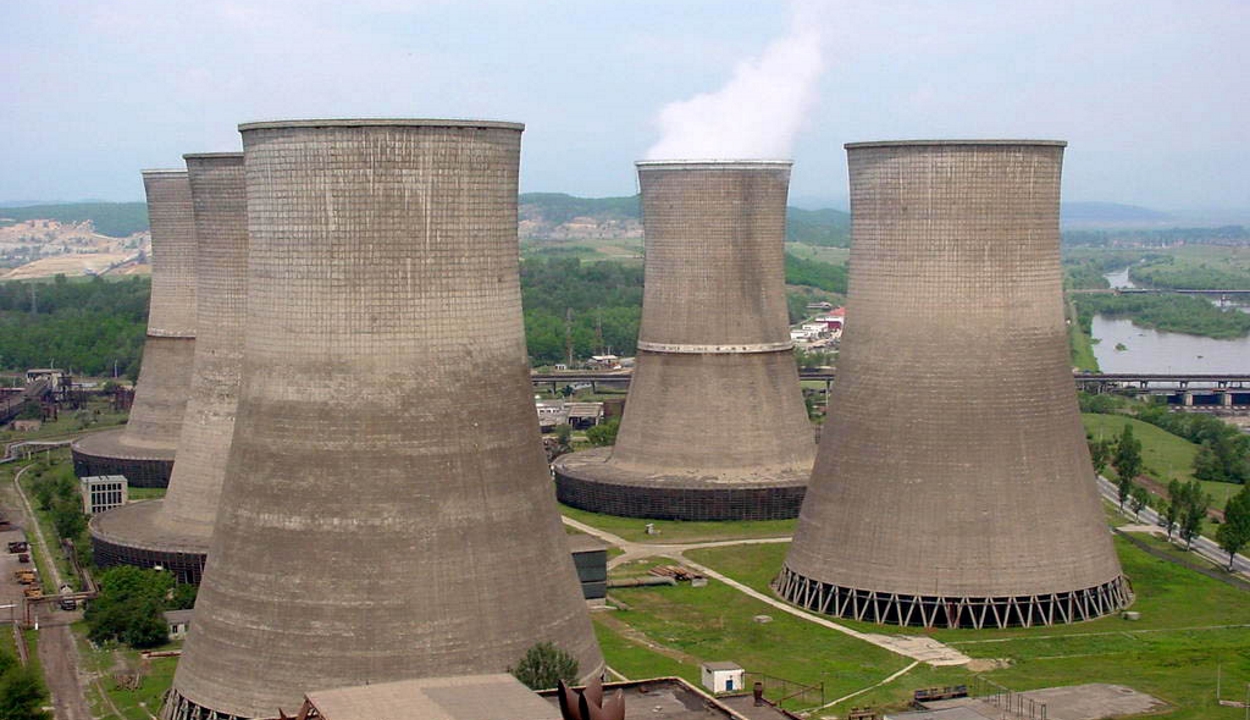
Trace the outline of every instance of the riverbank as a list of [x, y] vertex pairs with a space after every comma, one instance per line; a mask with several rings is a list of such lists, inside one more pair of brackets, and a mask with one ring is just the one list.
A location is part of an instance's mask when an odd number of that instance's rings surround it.
[[1091, 295], [1073, 295], [1079, 323], [1085, 332], [1090, 332], [1094, 316], [1101, 315], [1112, 318], [1127, 318], [1140, 327], [1215, 339], [1235, 339], [1250, 336], [1250, 315], [1234, 309], [1219, 308], [1207, 300], [1198, 297], [1181, 295]]

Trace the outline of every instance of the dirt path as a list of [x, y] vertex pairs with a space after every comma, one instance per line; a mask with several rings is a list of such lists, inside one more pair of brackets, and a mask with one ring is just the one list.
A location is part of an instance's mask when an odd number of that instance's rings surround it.
[[77, 664], [78, 657], [71, 630], [67, 625], [43, 626], [39, 640], [39, 657], [44, 671], [45, 679], [52, 696], [56, 720], [93, 720], [88, 706], [79, 679]]
[[824, 617], [816, 615], [764, 594], [685, 557], [682, 552], [707, 547], [721, 547], [735, 545], [786, 542], [791, 538], [764, 538], [679, 544], [652, 544], [631, 542], [613, 534], [567, 517], [562, 517], [565, 524], [620, 548], [625, 552], [608, 563], [610, 568], [623, 562], [658, 556], [674, 559], [759, 601], [806, 621], [847, 635], [911, 659], [935, 666], [964, 665], [972, 660], [959, 651], [934, 639], [922, 636], [892, 635], [859, 632]]

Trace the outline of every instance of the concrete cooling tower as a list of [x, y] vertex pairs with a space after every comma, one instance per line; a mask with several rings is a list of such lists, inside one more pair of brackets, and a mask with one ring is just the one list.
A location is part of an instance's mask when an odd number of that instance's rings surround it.
[[982, 628], [1076, 622], [1112, 612], [1131, 601], [1102, 512], [1076, 402], [1063, 311], [1059, 249], [1059, 206], [1062, 141], [921, 141], [848, 144], [853, 237], [847, 317], [853, 318], [843, 337], [829, 415], [794, 540], [774, 589], [789, 602], [830, 615], [898, 625]]
[[242, 153], [185, 155], [194, 210], [197, 276], [197, 328], [190, 396], [187, 404], [175, 464], [165, 499], [122, 506], [93, 517], [90, 526], [95, 562], [102, 567], [125, 564], [147, 567], [160, 566], [174, 573], [180, 582], [198, 583], [204, 566], [233, 431], [241, 365], [246, 292], [247, 217]]
[[74, 464], [77, 476], [125, 475], [132, 487], [167, 487], [171, 473], [189, 391], [196, 331], [196, 252], [194, 219], [187, 172], [175, 170], [143, 171], [152, 243], [152, 275], [148, 324], [140, 373], [127, 425], [124, 429], [87, 435], [71, 445]]
[[518, 663], [530, 646], [549, 641], [578, 658], [583, 676], [597, 675], [603, 667], [555, 503], [535, 418], [522, 324], [517, 235], [517, 189], [521, 125], [495, 122], [426, 120], [330, 120], [243, 124], [249, 233], [248, 290], [242, 376], [233, 440], [195, 618], [162, 716], [167, 719], [274, 718], [298, 708], [306, 691], [423, 677], [501, 672]]
[[691, 520], [768, 519], [796, 516], [815, 454], [814, 436], [803, 401], [789, 334], [784, 279], [784, 239], [790, 162], [772, 161], [673, 162], [638, 162], [645, 236], [645, 291], [636, 366], [615, 447], [562, 456], [555, 464], [558, 497], [563, 503], [590, 511], [637, 517]]

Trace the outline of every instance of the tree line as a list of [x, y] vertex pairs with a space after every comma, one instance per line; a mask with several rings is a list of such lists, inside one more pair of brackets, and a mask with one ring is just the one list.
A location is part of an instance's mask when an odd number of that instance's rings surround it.
[[109, 282], [100, 277], [71, 281], [59, 274], [52, 282], [0, 282], [0, 368], [19, 369], [45, 366], [52, 363], [80, 374], [107, 375], [112, 373], [115, 362], [118, 372], [134, 377], [138, 372], [147, 322], [150, 279], [137, 276]]
[[[78, 280], [58, 276], [50, 282], [0, 282], [0, 368], [22, 369], [53, 364], [87, 375], [111, 375], [114, 369], [134, 380], [138, 373], [147, 321], [150, 279], [137, 276], [109, 282], [100, 277]], [[610, 261], [584, 262], [575, 257], [533, 256], [521, 260], [520, 275], [528, 353], [535, 366], [566, 361], [570, 351], [576, 359], [598, 354], [634, 355], [636, 348], [643, 293], [643, 266]], [[836, 293], [846, 293], [846, 267], [785, 255], [786, 283]], [[792, 321], [802, 317], [806, 298], [794, 293], [789, 306]]]

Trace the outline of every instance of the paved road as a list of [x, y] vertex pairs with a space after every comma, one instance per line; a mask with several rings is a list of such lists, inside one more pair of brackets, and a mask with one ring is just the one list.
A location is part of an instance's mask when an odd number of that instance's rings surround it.
[[[92, 720], [78, 672], [78, 655], [68, 623], [81, 617], [80, 613], [63, 613], [50, 606], [43, 606], [41, 615], [38, 619], [40, 629], [38, 653], [44, 676], [52, 697], [56, 720]], [[33, 510], [20, 485], [20, 480], [29, 465], [16, 474], [14, 481], [22, 507], [17, 509], [23, 516], [23, 525], [38, 535], [43, 551], [44, 567], [49, 570], [57, 587], [61, 586], [62, 580], [56, 564], [50, 555], [54, 546], [49, 546], [38, 523], [34, 521]]]
[[563, 523], [625, 550], [624, 554], [613, 559], [611, 567], [625, 561], [657, 556], [671, 558], [761, 602], [806, 621], [853, 637], [914, 660], [936, 666], [949, 665], [963, 665], [970, 662], [970, 658], [954, 648], [927, 637], [917, 636], [862, 633], [832, 621], [828, 617], [810, 613], [749, 587], [685, 557], [685, 551], [709, 547], [789, 542], [791, 537], [780, 537], [679, 544], [662, 544], [636, 543], [564, 516]]
[[[1194, 552], [1224, 568], [1228, 568], [1229, 556], [1216, 542], [1204, 536], [1200, 536], [1194, 540], [1192, 548]], [[1103, 497], [1118, 507], [1119, 501], [1118, 489], [1114, 483], [1104, 477], [1099, 476], [1098, 481], [1099, 491]], [[1235, 556], [1234, 567], [1235, 572], [1250, 580], [1250, 561], [1243, 555], [1239, 554]], [[1140, 512], [1141, 518], [1161, 530], [1163, 529], [1159, 514], [1151, 508], [1145, 507]]]

